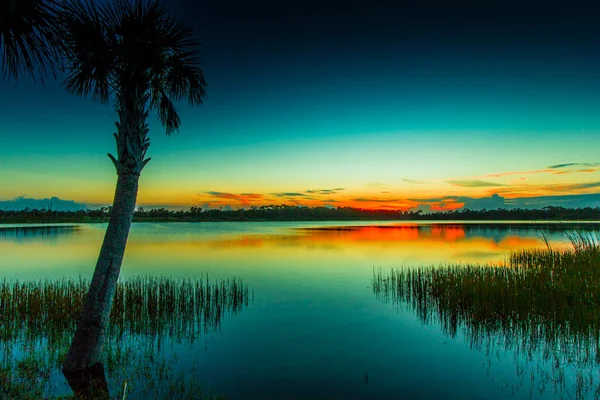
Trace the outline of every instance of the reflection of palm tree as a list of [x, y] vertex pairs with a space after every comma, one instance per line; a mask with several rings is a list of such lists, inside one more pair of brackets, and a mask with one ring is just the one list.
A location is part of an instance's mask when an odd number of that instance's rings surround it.
[[25, 72], [35, 79], [42, 78], [49, 72], [54, 73], [57, 69], [59, 58], [59, 46], [57, 46], [57, 25], [55, 20], [57, 9], [55, 0], [0, 0], [0, 47], [2, 76], [18, 80], [21, 73]]
[[81, 318], [63, 367], [64, 373], [85, 370], [99, 363], [109, 316], [136, 202], [140, 173], [150, 159], [145, 157], [149, 144], [147, 118], [149, 111], [155, 110], [168, 135], [178, 130], [181, 123], [173, 102], [184, 98], [193, 106], [201, 105], [205, 94], [206, 85], [198, 60], [198, 42], [193, 39], [193, 31], [179, 22], [156, 0], [117, 0], [111, 5], [97, 6], [90, 0], [68, 0], [61, 15], [63, 26], [65, 50], [72, 64], [64, 85], [69, 93], [85, 96], [91, 95], [93, 100], [103, 103], [114, 100], [119, 119], [116, 133], [117, 157], [108, 154], [114, 164], [118, 176], [112, 211]]

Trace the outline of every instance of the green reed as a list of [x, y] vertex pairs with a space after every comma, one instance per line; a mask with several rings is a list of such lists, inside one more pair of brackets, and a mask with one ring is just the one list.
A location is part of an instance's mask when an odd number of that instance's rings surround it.
[[[136, 391], [142, 394], [153, 388], [156, 399], [165, 396], [177, 398], [174, 393], [196, 393], [200, 390], [182, 378], [174, 379], [173, 373], [160, 358], [163, 341], [192, 344], [198, 337], [209, 332], [218, 331], [223, 317], [237, 314], [250, 304], [249, 287], [237, 278], [210, 281], [208, 277], [177, 279], [165, 277], [139, 276], [120, 281], [115, 294], [105, 346], [107, 372], [112, 381], [134, 378], [138, 383]], [[90, 282], [82, 279], [41, 280], [20, 282], [4, 279], [0, 284], [0, 399], [5, 395], [15, 399], [17, 394], [32, 393], [34, 399], [53, 391], [52, 371], [59, 371], [77, 323]], [[130, 381], [130, 390], [136, 387]]]
[[[566, 235], [573, 245], [571, 249], [555, 250], [550, 247], [512, 252], [504, 262], [494, 265], [480, 265], [464, 264], [393, 269], [385, 274], [381, 269], [373, 271], [372, 289], [375, 294], [383, 301], [402, 305], [415, 313], [423, 323], [438, 322], [449, 336], [454, 337], [460, 328], [471, 346], [488, 349], [497, 344], [531, 358], [536, 354], [541, 354], [541, 359], [552, 363], [554, 370], [560, 374], [560, 366], [570, 366], [592, 370], [600, 367], [600, 242], [594, 234], [582, 232], [571, 232]], [[598, 383], [588, 380], [589, 386], [594, 386]]]
[[[199, 333], [217, 330], [220, 326], [221, 317], [227, 314], [235, 314], [248, 305], [249, 298], [248, 287], [236, 278], [212, 282], [206, 277], [191, 279], [176, 279], [146, 276], [132, 278], [119, 282], [114, 299], [109, 328], [109, 336], [122, 336], [128, 334], [141, 334], [157, 336], [168, 335], [173, 338], [185, 339]], [[84, 297], [89, 287], [89, 282], [85, 280], [45, 280], [21, 282], [5, 280], [0, 282], [0, 339], [4, 342], [15, 340], [47, 340], [51, 345], [62, 341], [66, 336], [70, 338], [83, 307]]]

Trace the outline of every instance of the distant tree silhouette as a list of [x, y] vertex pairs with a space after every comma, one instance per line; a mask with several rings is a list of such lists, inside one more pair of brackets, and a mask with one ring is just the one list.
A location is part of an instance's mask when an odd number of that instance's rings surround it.
[[35, 80], [44, 80], [44, 76], [51, 72], [54, 76], [59, 67], [61, 58], [60, 44], [57, 20], [58, 5], [56, 0], [0, 0], [0, 67], [2, 79], [18, 80], [24, 72]]
[[[600, 221], [600, 207], [570, 208], [550, 206], [539, 209], [520, 209], [472, 210], [466, 209], [443, 212], [434, 212], [423, 214], [422, 212], [408, 211], [362, 209], [347, 207], [315, 207], [278, 205], [276, 206], [252, 206], [248, 209], [226, 210], [213, 209], [203, 210], [199, 207], [192, 207], [187, 211], [182, 210], [176, 211], [165, 209], [146, 209], [139, 207], [134, 213], [133, 222], [157, 221], [172, 222], [231, 221], [316, 221], [357, 220], [414, 220], [479, 221], [483, 220], [500, 221], [566, 221], [573, 220]], [[109, 208], [103, 207], [95, 210], [65, 211], [54, 211], [50, 213], [35, 209], [29, 209], [17, 211], [0, 211], [0, 223], [57, 222], [107, 222], [110, 212]]]
[[173, 102], [186, 99], [190, 106], [200, 106], [206, 93], [206, 84], [199, 64], [198, 43], [194, 38], [193, 31], [175, 19], [158, 0], [116, 0], [105, 5], [96, 5], [93, 0], [67, 0], [60, 14], [65, 51], [71, 65], [64, 83], [67, 91], [103, 103], [114, 102], [118, 117], [116, 137], [117, 156], [109, 155], [117, 171], [116, 190], [107, 228], [81, 318], [63, 366], [64, 376], [84, 373], [100, 366], [103, 342], [135, 207], [140, 174], [150, 159], [145, 156], [149, 146], [147, 118], [150, 111], [156, 112], [168, 135], [178, 131], [181, 122]]

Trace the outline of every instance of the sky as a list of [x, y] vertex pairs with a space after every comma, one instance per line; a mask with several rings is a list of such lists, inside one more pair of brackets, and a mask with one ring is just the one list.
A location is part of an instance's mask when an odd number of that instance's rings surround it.
[[[210, 89], [201, 109], [178, 105], [183, 125], [178, 134], [168, 138], [154, 115], [150, 115], [151, 160], [141, 176], [138, 204], [145, 207], [246, 207], [273, 204], [347, 206], [366, 208], [441, 210], [472, 208], [567, 206], [600, 206], [600, 29], [593, 10], [582, 1], [557, 2], [487, 1], [475, 6], [416, 1], [323, 1], [169, 0], [173, 13], [196, 31], [202, 42], [202, 67]], [[106, 153], [114, 152], [115, 108], [66, 94], [58, 81], [48, 80], [43, 87], [26, 80], [0, 83], [0, 207], [22, 206], [24, 199], [54, 199], [94, 207], [111, 204], [117, 175]]]

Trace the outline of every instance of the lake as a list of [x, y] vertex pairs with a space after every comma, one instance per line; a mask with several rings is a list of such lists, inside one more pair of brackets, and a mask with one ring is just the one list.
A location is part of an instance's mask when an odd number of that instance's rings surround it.
[[[546, 231], [550, 244], [558, 249], [569, 245], [558, 224], [549, 230], [543, 225], [510, 223], [416, 222], [350, 222], [205, 223], [133, 223], [121, 274], [125, 278], [141, 275], [184, 277], [208, 275], [210, 279], [239, 277], [253, 293], [250, 305], [236, 315], [224, 318], [218, 331], [204, 335], [193, 343], [172, 343], [169, 352], [177, 355], [176, 367], [189, 379], [197, 380], [206, 388], [231, 399], [497, 399], [509, 397], [519, 399], [553, 399], [566, 397], [565, 391], [555, 390], [551, 382], [542, 389], [538, 380], [522, 372], [522, 356], [509, 349], [496, 348], [493, 352], [473, 348], [460, 332], [453, 338], [447, 337], [436, 323], [424, 324], [413, 314], [376, 296], [371, 287], [373, 270], [447, 263], [500, 263], [511, 251], [527, 248], [546, 247], [539, 230]], [[4, 278], [24, 280], [50, 278], [91, 277], [106, 225], [102, 224], [26, 227], [17, 225], [0, 228], [0, 270]], [[57, 374], [56, 393], [69, 393]], [[566, 372], [565, 383], [567, 388], [575, 378]]]

